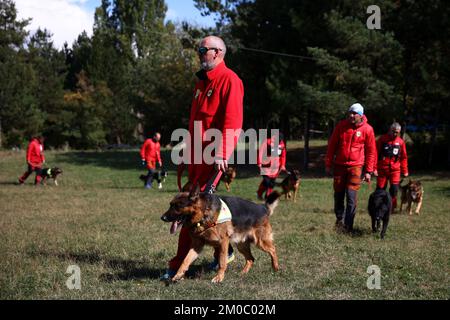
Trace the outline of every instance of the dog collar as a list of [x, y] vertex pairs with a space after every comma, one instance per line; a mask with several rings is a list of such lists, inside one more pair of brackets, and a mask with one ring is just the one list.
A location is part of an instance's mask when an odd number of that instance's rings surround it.
[[218, 216], [216, 221], [207, 221], [203, 223], [199, 222], [196, 225], [196, 233], [198, 234], [202, 233], [208, 229], [213, 227], [219, 224], [232, 220], [232, 217], [230, 209], [222, 199], [218, 199], [221, 201], [221, 208]]

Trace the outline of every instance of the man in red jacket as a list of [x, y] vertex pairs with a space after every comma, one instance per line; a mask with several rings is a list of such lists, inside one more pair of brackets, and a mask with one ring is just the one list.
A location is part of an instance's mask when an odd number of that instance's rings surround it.
[[35, 180], [35, 185], [39, 184], [41, 181], [42, 164], [45, 163], [45, 158], [43, 152], [43, 148], [44, 136], [38, 136], [31, 139], [27, 149], [26, 162], [27, 160], [28, 169], [19, 179], [19, 184], [22, 185], [31, 173], [34, 172], [36, 173]]
[[408, 169], [408, 161], [405, 142], [400, 137], [401, 127], [399, 123], [396, 122], [392, 124], [388, 133], [380, 137], [377, 142], [378, 162], [376, 167], [375, 174], [377, 177], [377, 188], [386, 189], [389, 180], [390, 186], [389, 192], [392, 198], [392, 208], [395, 209], [397, 205], [397, 198], [396, 198], [399, 188], [401, 173], [405, 177], [409, 176]]
[[[285, 164], [286, 166], [286, 147], [285, 142], [281, 133], [279, 133], [277, 137], [274, 135], [264, 141], [259, 151], [258, 155], [257, 164], [260, 170], [263, 179], [257, 191], [257, 196], [259, 200], [263, 200], [263, 196], [265, 192], [265, 197], [269, 196], [275, 185], [275, 180], [282, 171], [286, 171]], [[277, 145], [274, 144], [278, 141]]]
[[[336, 216], [336, 226], [338, 230], [343, 227], [344, 231], [351, 232], [353, 228], [354, 217], [356, 212], [357, 200], [357, 193], [361, 184], [361, 178], [364, 169], [364, 180], [369, 182], [373, 173], [376, 159], [376, 146], [373, 128], [368, 124], [367, 119], [364, 114], [364, 109], [361, 104], [358, 103], [351, 105], [348, 111], [348, 117], [337, 124], [329, 141], [325, 164], [327, 173], [330, 174], [333, 167], [334, 185], [334, 209]], [[346, 197], [346, 209], [343, 203]]]
[[148, 169], [148, 173], [146, 177], [145, 184], [145, 188], [148, 189], [152, 188], [153, 175], [155, 171], [156, 167], [156, 163], [158, 162], [159, 166], [162, 167], [162, 163], [160, 153], [160, 144], [159, 142], [161, 137], [160, 133], [156, 132], [152, 138], [146, 140], [142, 146], [140, 152], [142, 163]]
[[[243, 100], [244, 90], [242, 81], [233, 71], [226, 66], [224, 59], [226, 52], [226, 45], [220, 37], [208, 36], [201, 40], [198, 52], [201, 68], [196, 74], [199, 79], [194, 89], [189, 122], [189, 131], [191, 140], [185, 151], [190, 155], [191, 162], [188, 166], [189, 180], [194, 187], [198, 184], [203, 192], [207, 183], [217, 170], [225, 171], [228, 166], [228, 161], [233, 152], [238, 140], [243, 121]], [[179, 268], [191, 246], [191, 239], [187, 228], [182, 228], [180, 233], [177, 254], [169, 263], [169, 268], [162, 279], [170, 279]], [[204, 138], [204, 132], [209, 129], [217, 129], [222, 133], [222, 137], [218, 143], [219, 147], [214, 157], [214, 163], [208, 164], [202, 156], [199, 162], [199, 154], [195, 155], [195, 143], [200, 144], [200, 149], [202, 153], [209, 144]], [[228, 262], [231, 262], [234, 256], [229, 248]], [[196, 136], [201, 141], [194, 141]], [[216, 261], [217, 265], [217, 254], [215, 253]], [[226, 133], [234, 132], [231, 135]]]

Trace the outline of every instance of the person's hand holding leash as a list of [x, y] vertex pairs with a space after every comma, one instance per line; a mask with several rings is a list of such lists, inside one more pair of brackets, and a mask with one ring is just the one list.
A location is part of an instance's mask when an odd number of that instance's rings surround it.
[[217, 159], [219, 160], [215, 160], [215, 169], [217, 170], [221, 170], [219, 171], [225, 172], [225, 171], [228, 167], [228, 165], [227, 160], [223, 160], [223, 159], [221, 160]]

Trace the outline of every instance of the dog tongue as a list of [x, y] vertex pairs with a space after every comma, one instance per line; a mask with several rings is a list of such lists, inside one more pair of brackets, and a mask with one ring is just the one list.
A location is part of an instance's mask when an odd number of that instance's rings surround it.
[[178, 226], [178, 221], [174, 221], [171, 226], [170, 231], [171, 235], [172, 234], [176, 233]]

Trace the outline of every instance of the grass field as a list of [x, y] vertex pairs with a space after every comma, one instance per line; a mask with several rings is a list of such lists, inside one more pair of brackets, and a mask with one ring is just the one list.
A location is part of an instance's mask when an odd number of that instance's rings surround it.
[[[253, 269], [245, 276], [239, 275], [245, 259], [239, 254], [227, 271], [224, 282], [218, 285], [210, 282], [214, 274], [205, 268], [212, 257], [212, 249], [207, 247], [192, 268], [188, 278], [178, 284], [167, 286], [158, 280], [166, 267], [166, 262], [175, 254], [178, 236], [169, 235], [169, 225], [159, 220], [176, 191], [175, 175], [172, 170], [163, 190], [145, 190], [137, 178], [142, 171], [137, 150], [96, 152], [46, 152], [48, 166], [61, 166], [64, 171], [59, 186], [33, 187], [31, 176], [24, 187], [15, 184], [24, 169], [25, 152], [1, 151], [0, 159], [0, 299], [298, 299], [449, 299], [450, 233], [450, 176], [448, 172], [414, 174], [414, 178], [421, 178], [425, 189], [425, 198], [421, 216], [393, 215], [384, 242], [370, 232], [370, 220], [366, 208], [370, 191], [364, 185], [359, 194], [359, 205], [355, 225], [358, 232], [355, 236], [337, 234], [333, 229], [335, 219], [332, 209], [332, 181], [317, 174], [305, 175], [302, 181], [299, 201], [295, 203], [282, 200], [271, 219], [281, 267], [281, 272], [272, 273], [269, 256], [254, 248], [253, 252], [256, 259]], [[232, 186], [232, 194], [253, 200], [259, 179], [254, 168], [240, 171], [240, 177]], [[65, 273], [69, 265], [79, 265], [81, 272], [81, 290], [68, 290], [66, 281], [70, 275]], [[381, 271], [381, 290], [369, 290], [366, 285], [369, 275], [366, 268], [371, 265], [378, 265]], [[297, 161], [297, 153], [293, 152], [289, 158], [291, 166]]]

